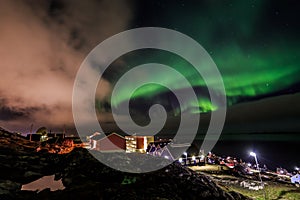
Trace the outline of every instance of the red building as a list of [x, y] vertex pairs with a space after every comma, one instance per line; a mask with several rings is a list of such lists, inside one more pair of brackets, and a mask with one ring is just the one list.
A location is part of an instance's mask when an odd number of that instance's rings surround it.
[[126, 143], [125, 138], [115, 133], [111, 133], [110, 135], [104, 137], [97, 140], [94, 140], [97, 138], [91, 138], [91, 139], [95, 145], [92, 149], [95, 150], [106, 152], [122, 152], [126, 150]]

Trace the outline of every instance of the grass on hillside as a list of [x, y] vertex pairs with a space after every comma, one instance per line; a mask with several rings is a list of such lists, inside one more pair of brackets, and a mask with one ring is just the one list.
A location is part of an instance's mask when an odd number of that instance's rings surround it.
[[281, 199], [290, 200], [300, 200], [300, 188], [294, 187], [296, 186], [291, 186], [280, 184], [276, 184], [270, 183], [269, 185], [265, 186], [265, 195], [263, 190], [255, 191], [235, 186], [227, 186], [229, 190], [235, 191], [240, 193], [248, 197], [252, 198], [256, 200], [265, 200], [263, 199], [272, 200], [277, 200]]

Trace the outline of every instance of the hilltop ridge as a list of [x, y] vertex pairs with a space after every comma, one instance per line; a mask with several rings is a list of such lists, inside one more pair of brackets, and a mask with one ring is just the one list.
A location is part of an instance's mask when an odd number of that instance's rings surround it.
[[[182, 199], [248, 199], [245, 197], [235, 192], [226, 191], [221, 188], [207, 176], [199, 174], [177, 163], [174, 163], [160, 170], [148, 173], [138, 174], [133, 174], [121, 172], [108, 167], [97, 160], [85, 149], [81, 148], [75, 149], [70, 153], [61, 155], [44, 152], [35, 152], [34, 148], [37, 143], [28, 141], [23, 137], [15, 133], [11, 133], [2, 129], [0, 131], [0, 155], [1, 159], [0, 168], [2, 172], [0, 176], [0, 199], [42, 199], [90, 198], [111, 199]], [[44, 176], [55, 175], [55, 180], [61, 179], [65, 189], [51, 192], [49, 188], [37, 193], [34, 191], [21, 191], [21, 186], [43, 177]], [[125, 159], [130, 162], [137, 159], [142, 163], [145, 158], [135, 154], [125, 154], [112, 153], [109, 159]]]

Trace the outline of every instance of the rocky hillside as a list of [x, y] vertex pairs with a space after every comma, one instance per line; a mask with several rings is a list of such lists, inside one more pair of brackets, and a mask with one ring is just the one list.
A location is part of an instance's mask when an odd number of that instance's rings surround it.
[[[133, 174], [121, 172], [110, 168], [104, 165], [97, 160], [85, 149], [75, 149], [71, 153], [62, 155], [36, 152], [35, 147], [39, 144], [30, 142], [16, 134], [10, 133], [2, 129], [0, 131], [0, 192], [0, 199], [104, 199], [233, 199], [247, 199], [238, 193], [225, 191], [220, 188], [209, 178], [204, 175], [200, 175], [178, 164], [174, 163], [160, 170], [154, 172], [141, 174]], [[40, 192], [32, 191], [21, 191], [21, 186], [43, 177], [44, 176], [55, 175], [55, 180], [62, 180], [65, 190], [50, 191], [50, 189], [46, 189]], [[126, 158], [121, 154], [112, 154], [109, 159], [126, 159], [129, 163], [133, 160], [139, 159], [140, 154], [126, 154]], [[140, 163], [146, 158], [141, 157]]]

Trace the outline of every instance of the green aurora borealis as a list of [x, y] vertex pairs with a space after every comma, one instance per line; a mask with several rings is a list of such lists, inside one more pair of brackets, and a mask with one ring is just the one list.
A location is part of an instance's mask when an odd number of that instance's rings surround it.
[[[149, 3], [147, 9], [156, 9], [157, 15], [146, 16], [136, 21], [144, 26], [157, 26], [164, 27], [176, 30], [188, 35], [194, 39], [202, 45], [212, 57], [222, 75], [226, 91], [227, 100], [229, 106], [239, 102], [243, 99], [257, 98], [261, 96], [267, 96], [288, 88], [300, 82], [299, 74], [300, 74], [299, 60], [300, 56], [297, 23], [291, 20], [292, 15], [282, 10], [270, 9], [268, 5], [268, 1], [227, 1], [222, 3], [214, 4], [207, 1], [196, 4], [184, 2], [184, 4], [170, 3], [167, 10], [162, 6], [165, 1], [161, 1], [160, 6]], [[184, 75], [193, 87], [206, 87], [206, 85], [201, 77], [195, 71], [192, 66], [183, 59], [169, 53], [163, 52], [150, 51], [145, 53], [136, 52], [123, 56], [125, 61], [122, 67], [128, 69], [143, 63], [162, 63], [172, 67]], [[140, 88], [133, 94], [131, 98], [142, 98], [149, 99], [154, 95], [166, 92], [166, 88], [150, 84]], [[216, 105], [211, 105], [208, 97], [199, 93], [199, 98], [198, 102], [188, 102], [185, 108], [199, 106], [201, 112], [206, 112], [218, 109]], [[177, 80], [162, 74], [148, 74], [155, 80], [164, 80], [166, 84], [171, 84], [178, 89], [183, 89], [188, 86], [180, 84]], [[131, 91], [131, 85], [123, 85], [122, 94], [118, 94], [118, 99], [113, 100], [112, 105], [116, 106], [128, 97], [128, 91]], [[186, 49], [193, 54], [193, 49]], [[210, 77], [213, 83], [214, 77]], [[218, 87], [213, 89], [217, 91]], [[114, 83], [117, 79], [112, 80]]]

